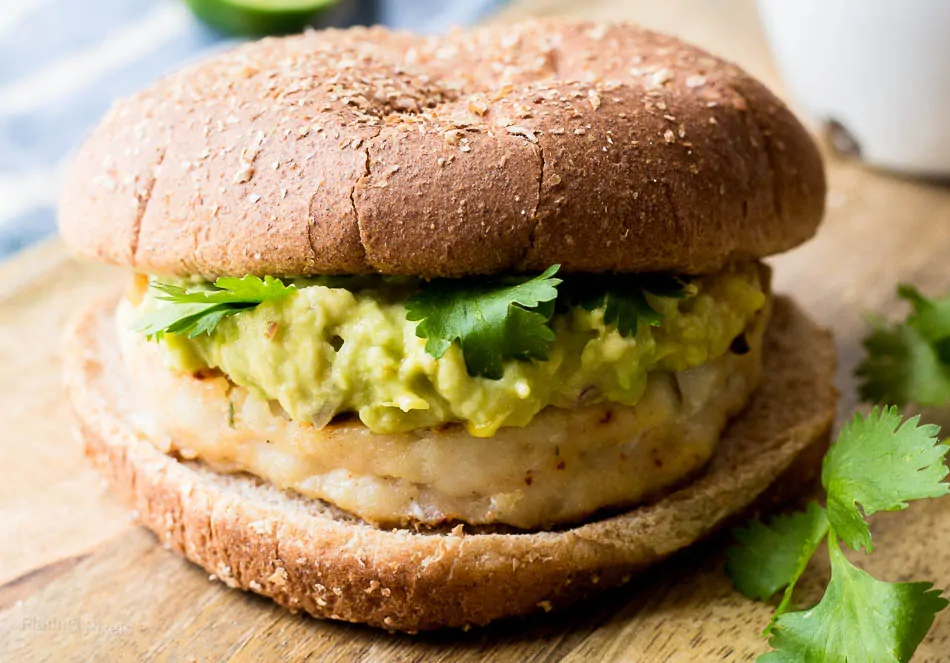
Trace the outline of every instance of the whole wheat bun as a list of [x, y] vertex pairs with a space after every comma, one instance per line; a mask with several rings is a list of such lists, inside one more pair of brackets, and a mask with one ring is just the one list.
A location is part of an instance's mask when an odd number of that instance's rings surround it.
[[80, 150], [67, 175], [60, 210], [61, 234], [74, 251], [149, 273], [212, 276], [253, 274], [294, 275], [377, 272], [432, 277], [540, 270], [559, 262], [565, 272], [712, 272], [731, 260], [756, 258], [789, 249], [812, 236], [824, 211], [825, 181], [819, 153], [803, 127], [772, 93], [737, 67], [678, 40], [630, 25], [611, 26], [562, 20], [489, 27], [429, 39], [376, 28], [318, 32], [249, 44], [171, 75], [140, 94], [118, 102]]
[[706, 473], [656, 503], [559, 531], [510, 534], [465, 531], [462, 526], [443, 533], [377, 529], [321, 502], [287, 494], [248, 476], [216, 474], [197, 462], [183, 462], [159, 452], [132, 427], [128, 402], [130, 389], [117, 353], [112, 311], [115, 300], [96, 304], [80, 316], [67, 334], [64, 377], [87, 453], [147, 526], [164, 542], [229, 585], [263, 594], [288, 607], [327, 617], [405, 631], [484, 624], [492, 620], [558, 606], [620, 583], [634, 573], [709, 534], [727, 520], [764, 499], [780, 499], [803, 487], [818, 469], [835, 411], [836, 393], [832, 384], [835, 359], [830, 335], [813, 324], [787, 299], [778, 297], [765, 344], [765, 378], [744, 413], [729, 426]]

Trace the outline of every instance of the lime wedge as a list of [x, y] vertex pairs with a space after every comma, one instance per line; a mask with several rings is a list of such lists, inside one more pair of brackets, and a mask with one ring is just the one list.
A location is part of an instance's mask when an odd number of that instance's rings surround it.
[[273, 34], [285, 34], [298, 32], [308, 26], [327, 22], [330, 17], [338, 15], [346, 5], [353, 4], [346, 0], [185, 0], [196, 16], [218, 31], [233, 35], [259, 36]]

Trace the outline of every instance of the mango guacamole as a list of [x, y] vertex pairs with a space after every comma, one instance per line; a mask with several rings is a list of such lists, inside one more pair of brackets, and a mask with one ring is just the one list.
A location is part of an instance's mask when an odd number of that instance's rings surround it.
[[[280, 404], [291, 418], [323, 427], [338, 413], [355, 413], [372, 432], [393, 433], [461, 421], [473, 436], [490, 437], [502, 426], [524, 426], [547, 405], [568, 408], [605, 401], [633, 405], [642, 397], [650, 371], [682, 371], [726, 353], [733, 339], [742, 333], [766, 300], [757, 264], [734, 265], [717, 274], [694, 279], [688, 295], [681, 299], [647, 296], [663, 319], [658, 328], [641, 324], [635, 336], [623, 337], [613, 325], [604, 324], [604, 309], [589, 311], [577, 307], [555, 314], [550, 323], [556, 335], [547, 361], [507, 360], [501, 380], [469, 376], [460, 348], [455, 344], [438, 360], [424, 351], [425, 340], [415, 335], [416, 322], [407, 321], [404, 292], [388, 284], [346, 290], [329, 278], [324, 284], [302, 281], [295, 293], [222, 320], [213, 332], [192, 338], [168, 333], [161, 338], [170, 366], [188, 372], [218, 368], [234, 382]], [[139, 306], [140, 311], [165, 305], [149, 289]]]

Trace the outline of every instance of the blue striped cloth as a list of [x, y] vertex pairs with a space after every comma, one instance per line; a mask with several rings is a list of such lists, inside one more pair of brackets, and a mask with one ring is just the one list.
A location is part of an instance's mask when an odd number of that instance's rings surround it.
[[[233, 45], [199, 23], [178, 0], [0, 0], [0, 258], [55, 232], [55, 211], [60, 175], [71, 153], [115, 99], [140, 89], [159, 76], [209, 52]], [[375, 23], [433, 33], [473, 22], [503, 0], [368, 0], [361, 3], [351, 20], [360, 23]]]

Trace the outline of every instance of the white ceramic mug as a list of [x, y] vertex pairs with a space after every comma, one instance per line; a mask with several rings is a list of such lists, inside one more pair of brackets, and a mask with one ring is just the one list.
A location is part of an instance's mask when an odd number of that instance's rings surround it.
[[829, 124], [836, 145], [855, 152], [872, 165], [916, 175], [950, 178], [950, 0], [758, 0], [759, 11], [774, 57], [793, 98], [813, 117]]

